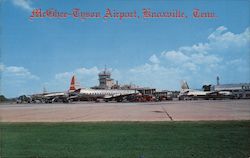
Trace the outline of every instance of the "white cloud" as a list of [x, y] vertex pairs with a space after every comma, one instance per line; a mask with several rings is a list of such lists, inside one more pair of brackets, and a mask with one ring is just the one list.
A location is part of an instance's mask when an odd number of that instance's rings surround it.
[[225, 63], [224, 67], [228, 67], [228, 69], [235, 70], [238, 72], [242, 72], [248, 75], [248, 79], [250, 79], [250, 73], [249, 68], [250, 70], [250, 64], [249, 62], [250, 58], [248, 59], [244, 59], [240, 58], [238, 59], [234, 59], [230, 60]]
[[193, 63], [189, 62], [183, 64], [184, 70], [186, 68], [191, 71], [196, 71], [197, 70], [197, 66]]
[[228, 29], [224, 26], [221, 26], [217, 28], [216, 31], [222, 31], [220, 32], [225, 31]]
[[232, 59], [234, 60], [227, 61], [226, 64], [231, 65], [239, 65], [244, 61], [241, 59]]
[[217, 28], [213, 33], [208, 36], [208, 39], [210, 40], [217, 39], [215, 38], [221, 36], [222, 33], [227, 30], [227, 28], [223, 26], [221, 26]]
[[0, 83], [1, 83], [0, 89], [1, 93], [7, 96], [8, 97], [16, 97], [20, 95], [27, 94], [31, 94], [35, 92], [39, 88], [39, 84], [40, 78], [37, 76], [31, 73], [27, 68], [20, 66], [9, 66], [2, 64], [0, 64], [0, 70], [1, 74], [0, 75], [1, 79]]
[[[134, 79], [138, 83], [144, 85], [152, 85], [162, 89], [174, 87], [178, 89], [179, 86], [178, 81], [183, 79], [187, 80], [191, 80], [191, 84], [199, 88], [206, 80], [206, 83], [215, 81], [216, 76], [219, 75], [229, 82], [237, 80], [239, 82], [249, 82], [250, 66], [249, 62], [250, 56], [250, 27], [246, 28], [242, 33], [237, 34], [230, 32], [225, 26], [220, 26], [208, 36], [208, 42], [202, 42], [189, 46], [181, 46], [174, 50], [169, 50], [163, 51], [160, 55], [154, 54], [149, 58], [150, 64], [146, 63], [140, 66], [130, 69], [130, 78]], [[156, 65], [152, 62], [152, 57], [158, 60]], [[235, 77], [235, 80], [231, 79]], [[242, 81], [238, 80], [242, 78]]]
[[160, 62], [160, 61], [156, 55], [154, 53], [149, 59], [149, 61], [153, 63], [154, 64], [159, 64]]
[[65, 72], [56, 74], [55, 77], [56, 80], [63, 80], [71, 78], [73, 75], [80, 76], [80, 78], [83, 78], [87, 76], [92, 76], [96, 75], [101, 71], [96, 67], [88, 68], [84, 68], [84, 67], [82, 68], [78, 68], [73, 71], [69, 72]]
[[93, 67], [91, 68], [87, 69], [89, 68], [80, 68], [75, 70], [75, 73], [81, 75], [94, 75], [99, 73], [100, 71], [97, 67]]
[[[212, 67], [216, 68], [216, 65], [222, 64], [223, 60], [230, 60], [227, 58], [232, 57], [230, 58], [241, 57], [236, 53], [247, 54], [249, 58], [249, 53], [250, 47], [249, 49], [250, 37], [250, 28], [246, 28], [245, 31], [239, 34], [235, 34], [231, 32], [224, 26], [220, 26], [213, 32], [208, 36], [208, 42], [195, 44], [191, 46], [187, 46], [179, 47], [177, 50], [165, 51], [160, 55], [167, 59], [168, 65], [175, 66], [182, 66], [186, 67], [192, 63], [193, 71], [195, 66], [196, 68], [201, 67]], [[219, 55], [223, 53], [223, 56]], [[165, 61], [160, 61], [163, 63]]]
[[32, 11], [33, 9], [31, 5], [31, 1], [29, 0], [12, 0], [12, 3], [16, 6], [28, 11]]
[[206, 54], [209, 49], [210, 51], [210, 45], [207, 43], [197, 43], [199, 44], [195, 44], [192, 46], [188, 46], [180, 47], [179, 50], [180, 52], [184, 52], [188, 54], [197, 53], [201, 53]]
[[150, 64], [146, 63], [146, 64], [132, 68], [126, 73], [122, 73], [124, 74], [124, 80], [128, 81], [126, 82], [131, 82], [139, 86], [152, 87], [156, 88], [160, 90], [167, 89], [175, 89], [177, 88], [175, 82], [180, 80], [181, 78], [181, 70], [178, 68], [168, 67], [156, 64]]
[[4, 73], [2, 74], [9, 77], [13, 77], [14, 79], [20, 77], [24, 79], [33, 79], [38, 80], [39, 78], [38, 76], [34, 75], [27, 69], [23, 67], [13, 66], [6, 66], [2, 64], [1, 66], [0, 64], [0, 70]]
[[[167, 60], [168, 64], [168, 66], [181, 66], [185, 68], [190, 68], [194, 71], [197, 70], [197, 67], [201, 66], [206, 64], [207, 66], [212, 64], [216, 64], [220, 62], [221, 62], [222, 59], [216, 55], [210, 54], [208, 54], [208, 52], [203, 51], [208, 48], [205, 48], [204, 45], [200, 46], [194, 45], [196, 46], [186, 47], [180, 47], [182, 48], [177, 51], [173, 51], [175, 50], [163, 52], [160, 54]], [[164, 63], [164, 60], [161, 62]]]
[[190, 62], [191, 62], [195, 64], [210, 64], [219, 63], [222, 59], [221, 60], [218, 56], [214, 55], [205, 55], [201, 53], [196, 53], [198, 54], [192, 54], [190, 57]]
[[224, 26], [224, 29], [219, 29], [220, 27], [218, 29], [208, 36], [208, 38], [210, 46], [214, 48], [215, 49], [226, 49], [232, 47], [242, 47], [246, 46], [249, 47], [250, 39], [250, 27], [246, 28], [244, 32], [239, 34], [235, 34], [229, 31], [226, 32], [227, 29]]
[[51, 88], [47, 90], [51, 91], [58, 90], [67, 90], [70, 84], [71, 77], [74, 75], [76, 76], [76, 79], [80, 86], [83, 87], [91, 87], [97, 85], [98, 81], [98, 74], [101, 70], [96, 67], [87, 68], [83, 67], [82, 68], [78, 68], [72, 71], [59, 73], [55, 74], [54, 79], [51, 81], [46, 83], [46, 87], [47, 87]]
[[185, 61], [189, 60], [189, 57], [185, 55], [185, 54], [180, 51], [176, 51], [172, 50], [173, 51], [162, 52], [161, 55], [162, 55], [167, 59], [173, 62], [177, 63], [181, 62], [185, 62]]

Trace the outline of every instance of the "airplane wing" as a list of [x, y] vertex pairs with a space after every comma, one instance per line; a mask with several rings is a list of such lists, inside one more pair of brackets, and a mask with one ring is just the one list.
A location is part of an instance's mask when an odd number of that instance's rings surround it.
[[104, 99], [111, 99], [122, 100], [126, 97], [134, 95], [137, 95], [141, 93], [133, 93], [121, 94], [117, 93], [117, 94], [110, 95], [106, 95], [105, 94]]
[[228, 91], [211, 91], [213, 92], [208, 92], [207, 95], [216, 95], [219, 96], [217, 95], [224, 96], [228, 96], [232, 95], [232, 92]]
[[104, 99], [109, 99], [123, 96], [127, 96], [126, 95], [118, 94], [114, 94], [112, 95], [106, 95], [105, 94]]
[[65, 93], [63, 92], [58, 92], [56, 93], [52, 93], [44, 95], [44, 97], [52, 97], [61, 96], [65, 96]]

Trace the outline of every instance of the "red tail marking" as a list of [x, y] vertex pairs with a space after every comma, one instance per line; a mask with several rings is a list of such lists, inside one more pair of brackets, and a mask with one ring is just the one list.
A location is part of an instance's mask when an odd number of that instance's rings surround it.
[[68, 90], [76, 90], [75, 85], [75, 76], [73, 76], [71, 80], [70, 89]]

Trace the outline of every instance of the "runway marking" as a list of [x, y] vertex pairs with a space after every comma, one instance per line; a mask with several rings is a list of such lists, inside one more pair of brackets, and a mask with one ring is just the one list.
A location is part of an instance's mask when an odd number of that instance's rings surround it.
[[173, 119], [167, 111], [162, 105], [161, 107], [168, 118], [172, 121], [173, 121]]

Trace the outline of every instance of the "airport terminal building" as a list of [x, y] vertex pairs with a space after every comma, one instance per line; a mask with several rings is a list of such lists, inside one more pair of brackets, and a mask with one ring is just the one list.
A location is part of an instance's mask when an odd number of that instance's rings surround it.
[[241, 99], [245, 99], [250, 98], [250, 83], [240, 83], [238, 84], [224, 84], [214, 85], [213, 89], [216, 91], [228, 91], [232, 92], [235, 97], [236, 98]]

